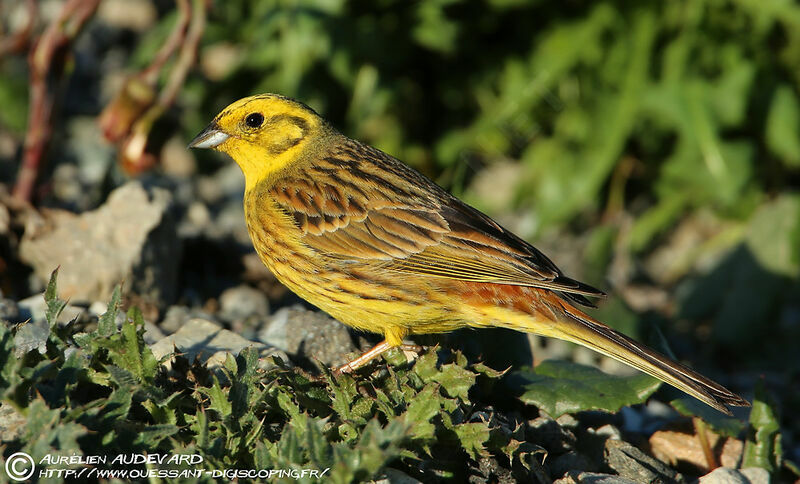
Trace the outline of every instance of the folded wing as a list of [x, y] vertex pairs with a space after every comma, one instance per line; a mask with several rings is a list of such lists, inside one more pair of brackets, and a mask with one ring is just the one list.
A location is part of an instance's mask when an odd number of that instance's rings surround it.
[[352, 143], [332, 155], [293, 175], [284, 177], [272, 187], [271, 194], [283, 210], [292, 217], [303, 234], [302, 241], [324, 256], [344, 262], [373, 265], [384, 270], [478, 282], [530, 286], [554, 290], [581, 304], [592, 305], [584, 296], [603, 296], [601, 291], [567, 277], [542, 253], [483, 214], [453, 197], [429, 180], [388, 155], [367, 146]]

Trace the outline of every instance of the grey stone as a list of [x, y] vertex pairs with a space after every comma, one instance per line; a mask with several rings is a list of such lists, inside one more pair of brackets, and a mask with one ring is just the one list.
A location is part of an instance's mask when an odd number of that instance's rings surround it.
[[11, 442], [21, 437], [24, 429], [27, 423], [25, 416], [16, 411], [14, 408], [6, 403], [2, 403], [0, 406], [0, 442]]
[[[23, 321], [28, 320], [35, 322], [45, 322], [46, 318], [47, 304], [44, 298], [44, 294], [40, 293], [29, 297], [22, 300], [17, 303], [18, 311], [18, 318]], [[83, 308], [67, 304], [57, 318], [57, 322], [61, 324], [65, 324], [75, 319], [80, 317], [85, 310]]]
[[372, 482], [375, 484], [421, 484], [421, 481], [414, 478], [399, 470], [391, 468], [386, 468], [378, 479]]
[[579, 421], [575, 417], [570, 414], [564, 414], [556, 419], [556, 421], [561, 427], [573, 429], [579, 427]]
[[145, 321], [143, 339], [146, 344], [151, 345], [156, 343], [164, 338], [165, 338], [165, 334], [161, 331], [159, 327], [149, 321]]
[[641, 483], [648, 483], [652, 484], [661, 483], [685, 482], [682, 475], [662, 462], [646, 454], [642, 451], [629, 443], [609, 438], [605, 443], [605, 456], [607, 465], [622, 477]]
[[14, 300], [8, 299], [0, 298], [0, 321], [4, 321], [13, 323], [20, 322], [19, 311], [18, 305]]
[[547, 467], [552, 478], [557, 478], [564, 475], [568, 472], [573, 471], [584, 471], [591, 472], [599, 470], [597, 465], [590, 460], [587, 456], [575, 451], [571, 451], [564, 454], [557, 456], [545, 461]]
[[241, 285], [225, 290], [219, 297], [220, 309], [218, 315], [221, 319], [229, 322], [236, 321], [243, 321], [252, 317], [264, 317], [268, 316], [270, 311], [268, 299], [263, 292], [246, 285]]
[[574, 449], [576, 442], [576, 437], [570, 430], [564, 427], [548, 416], [541, 416], [528, 423], [528, 429], [526, 433], [526, 439], [527, 441], [543, 447], [549, 451], [555, 453], [561, 453]]
[[567, 475], [553, 482], [553, 484], [640, 484], [642, 483], [616, 475], [588, 472], [574, 471], [567, 474]]
[[241, 199], [238, 200], [225, 203], [220, 210], [213, 223], [208, 226], [205, 232], [208, 237], [212, 239], [223, 239], [232, 235], [237, 242], [246, 245], [252, 244], [246, 225], [243, 206]]
[[195, 200], [187, 207], [186, 212], [179, 225], [178, 230], [180, 237], [185, 238], [197, 237], [209, 229], [212, 222], [212, 216], [207, 206], [201, 202]]
[[235, 201], [239, 201], [239, 206], [244, 193], [244, 178], [239, 167], [234, 163], [228, 163], [223, 166], [212, 175], [199, 178], [197, 183], [198, 193], [201, 199], [209, 204], [213, 204], [225, 199]]
[[770, 475], [768, 471], [763, 468], [753, 467], [749, 467], [738, 470], [743, 475], [749, 480], [750, 484], [770, 484]]
[[[250, 341], [212, 322], [200, 319], [192, 319], [182, 326], [178, 331], [150, 346], [156, 359], [160, 359], [177, 351], [182, 354], [191, 362], [198, 359], [212, 368], [219, 367], [224, 363], [227, 354], [238, 355], [240, 351], [247, 347], [254, 347], [259, 352], [265, 367], [272, 366], [271, 356], [277, 356], [289, 362], [288, 356], [279, 350], [259, 342]], [[167, 361], [167, 367], [171, 366], [171, 362]]]
[[185, 306], [180, 306], [176, 305], [168, 308], [164, 317], [159, 326], [162, 331], [167, 334], [171, 334], [179, 330], [190, 320], [196, 318], [213, 321], [215, 319], [210, 315], [202, 311], [188, 308]]
[[743, 469], [736, 469], [725, 467], [719, 467], [704, 476], [700, 477], [697, 482], [699, 484], [769, 484], [770, 480], [769, 472], [765, 469], [752, 467]]
[[700, 477], [697, 484], [750, 484], [750, 480], [738, 470], [724, 467], [719, 467], [704, 476]]
[[298, 306], [283, 308], [275, 313], [264, 329], [259, 332], [258, 336], [259, 340], [283, 350], [293, 355], [311, 360], [318, 360], [327, 366], [336, 366], [346, 363], [348, 354], [357, 351], [349, 332], [345, 326], [321, 312], [308, 310]]
[[588, 429], [587, 432], [592, 433], [598, 436], [619, 440], [622, 440], [622, 434], [618, 428], [610, 424], [606, 424], [596, 429]]
[[20, 246], [20, 258], [32, 266], [39, 279], [46, 282], [54, 268], [59, 267], [59, 292], [62, 298], [88, 302], [108, 300], [114, 287], [122, 281], [127, 281], [123, 288], [126, 294], [136, 294], [145, 302], [159, 306], [174, 299], [180, 247], [171, 218], [167, 211], [170, 201], [169, 192], [159, 189], [146, 190], [137, 182], [131, 182], [111, 192], [105, 204], [98, 209], [78, 215], [60, 210], [45, 211], [40, 222], [28, 224]]
[[16, 358], [22, 358], [24, 355], [33, 350], [38, 350], [43, 356], [46, 352], [46, 345], [50, 332], [49, 325], [44, 321], [31, 321], [21, 326], [14, 337], [14, 353]]

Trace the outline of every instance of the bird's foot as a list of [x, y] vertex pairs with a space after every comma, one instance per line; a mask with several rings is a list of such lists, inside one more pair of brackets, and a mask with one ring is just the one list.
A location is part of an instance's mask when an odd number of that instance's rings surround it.
[[355, 359], [336, 368], [332, 372], [334, 376], [338, 376], [342, 374], [349, 374], [364, 366], [385, 352], [393, 348], [401, 349], [409, 362], [414, 359], [424, 349], [422, 346], [410, 344], [404, 344], [397, 346], [391, 346], [385, 340]]

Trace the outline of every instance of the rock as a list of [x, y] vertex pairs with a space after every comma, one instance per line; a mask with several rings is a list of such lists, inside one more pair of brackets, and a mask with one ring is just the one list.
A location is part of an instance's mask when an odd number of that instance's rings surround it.
[[564, 414], [556, 419], [556, 423], [562, 427], [572, 429], [574, 429], [578, 427], [580, 423], [573, 415], [569, 414]]
[[592, 472], [598, 470], [598, 466], [586, 456], [575, 451], [571, 451], [555, 457], [550, 460], [545, 462], [549, 471], [551, 478], [557, 478], [571, 471], [585, 471]]
[[18, 412], [11, 406], [6, 403], [2, 403], [0, 406], [0, 441], [5, 442], [11, 442], [21, 437], [24, 429], [27, 423], [27, 418]]
[[770, 474], [765, 468], [751, 467], [739, 469], [740, 473], [747, 477], [751, 484], [770, 484]]
[[557, 453], [565, 452], [573, 449], [576, 443], [576, 438], [573, 433], [548, 416], [541, 416], [528, 423], [528, 430], [525, 435], [527, 441], [543, 447], [550, 452]]
[[197, 186], [199, 198], [208, 204], [213, 205], [223, 200], [238, 201], [241, 206], [244, 193], [244, 178], [240, 168], [234, 163], [227, 163], [213, 174], [209, 176], [201, 177], [197, 182]]
[[[715, 469], [711, 472], [699, 478], [698, 484], [751, 484], [751, 480], [741, 472], [735, 469], [724, 467], [720, 467]], [[767, 475], [767, 480], [762, 482], [769, 482], [769, 478]]]
[[3, 321], [11, 323], [21, 322], [19, 314], [19, 309], [17, 304], [14, 300], [10, 299], [0, 298], [0, 321]]
[[622, 434], [618, 428], [610, 424], [606, 424], [596, 429], [588, 429], [587, 431], [596, 435], [607, 438], [619, 440], [622, 440]]
[[569, 472], [565, 477], [552, 482], [555, 484], [641, 484], [636, 481], [632, 480], [616, 475], [576, 471]]
[[224, 291], [219, 297], [220, 308], [218, 315], [221, 319], [229, 322], [238, 321], [242, 321], [252, 317], [264, 317], [268, 316], [270, 311], [268, 299], [264, 293], [247, 285], [240, 285]]
[[258, 337], [262, 342], [272, 345], [293, 355], [310, 360], [318, 360], [327, 366], [336, 366], [346, 363], [348, 354], [357, 351], [347, 327], [321, 312], [307, 310], [299, 306], [283, 308], [275, 313], [264, 329], [259, 332]]
[[478, 468], [471, 467], [467, 481], [470, 484], [484, 484], [488, 483], [509, 484], [515, 483], [514, 477], [510, 469], [503, 467], [495, 457], [482, 457], [478, 459]]
[[145, 321], [144, 328], [143, 339], [146, 344], [151, 345], [156, 343], [160, 341], [167, 336], [162, 332], [158, 326], [149, 321]]
[[248, 246], [252, 245], [245, 221], [244, 211], [241, 199], [225, 203], [221, 208], [213, 223], [209, 225], [206, 231], [206, 235], [210, 238], [215, 240], [224, 239], [232, 235], [237, 243]]
[[[197, 359], [207, 364], [211, 368], [220, 367], [224, 362], [227, 354], [238, 355], [241, 350], [250, 346], [256, 348], [259, 352], [265, 367], [270, 366], [272, 362], [270, 356], [278, 356], [287, 362], [291, 361], [285, 353], [262, 343], [250, 341], [212, 322], [200, 319], [192, 319], [182, 326], [178, 331], [150, 346], [156, 359], [160, 359], [174, 352], [175, 348], [191, 362]], [[170, 367], [171, 362], [165, 364]]]
[[685, 482], [683, 476], [660, 461], [646, 454], [629, 443], [613, 439], [607, 439], [605, 445], [605, 456], [607, 465], [621, 476], [639, 483], [662, 483]]
[[418, 480], [399, 470], [391, 468], [386, 468], [378, 478], [378, 479], [372, 482], [375, 484], [421, 484], [421, 481]]
[[[47, 305], [44, 298], [44, 294], [40, 293], [22, 300], [17, 303], [18, 311], [18, 318], [20, 322], [30, 320], [33, 322], [46, 322], [46, 317]], [[81, 316], [86, 311], [82, 308], [67, 303], [57, 319], [57, 323], [65, 324]]]
[[46, 345], [50, 332], [49, 325], [43, 321], [32, 321], [21, 326], [14, 336], [14, 356], [17, 358], [22, 358], [29, 352], [33, 350], [38, 350], [40, 354], [46, 355]]
[[179, 235], [183, 238], [197, 237], [207, 230], [212, 222], [212, 216], [207, 206], [203, 202], [195, 201], [189, 204], [185, 215], [181, 221], [178, 229]]
[[172, 137], [164, 146], [161, 153], [160, 164], [163, 173], [169, 176], [180, 178], [188, 178], [194, 175], [197, 170], [196, 161], [191, 151], [186, 149], [186, 141], [177, 137]]
[[169, 308], [159, 326], [162, 331], [167, 334], [171, 334], [181, 329], [189, 320], [197, 318], [213, 321], [214, 319], [212, 316], [202, 311], [190, 309], [185, 306], [178, 306], [176, 305]]
[[40, 280], [46, 281], [54, 269], [60, 265], [58, 284], [61, 297], [81, 301], [108, 301], [115, 285], [127, 281], [123, 288], [126, 294], [137, 294], [140, 301], [160, 307], [174, 299], [180, 248], [173, 223], [167, 213], [170, 197], [168, 192], [156, 188], [148, 192], [137, 182], [130, 182], [112, 192], [103, 206], [96, 210], [78, 215], [55, 209], [44, 213], [44, 223], [26, 227], [20, 246], [20, 258], [31, 265]]
[[[649, 440], [650, 449], [653, 455], [660, 460], [673, 466], [677, 466], [681, 463], [687, 463], [700, 469], [708, 469], [708, 464], [698, 436], [694, 434], [670, 430], [661, 430], [654, 433]], [[710, 447], [713, 451], [718, 462], [723, 466], [736, 467], [741, 457], [744, 445], [740, 440], [722, 436], [710, 431], [706, 432]]]

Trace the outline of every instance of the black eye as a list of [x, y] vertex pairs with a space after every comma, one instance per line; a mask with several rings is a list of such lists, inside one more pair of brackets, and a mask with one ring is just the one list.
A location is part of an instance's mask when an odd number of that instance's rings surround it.
[[251, 113], [246, 117], [245, 122], [246, 125], [251, 128], [257, 128], [262, 125], [264, 120], [264, 116], [260, 113]]

